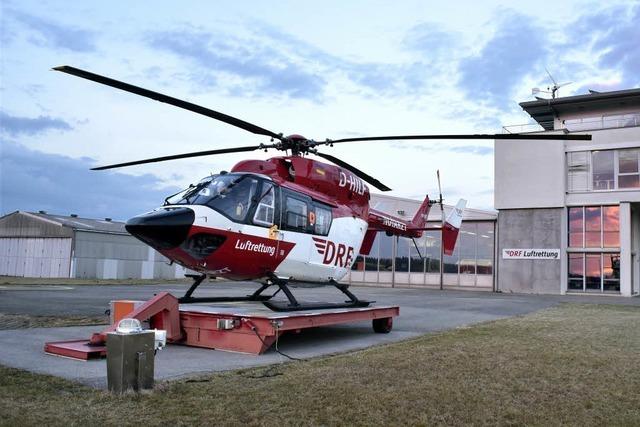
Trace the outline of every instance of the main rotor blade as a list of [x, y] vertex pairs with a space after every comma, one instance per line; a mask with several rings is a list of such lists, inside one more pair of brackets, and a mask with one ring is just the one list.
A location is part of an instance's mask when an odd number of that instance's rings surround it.
[[451, 135], [442, 134], [438, 135], [404, 135], [390, 136], [368, 137], [345, 138], [334, 140], [329, 140], [322, 142], [318, 142], [317, 145], [323, 144], [328, 145], [336, 143], [348, 142], [367, 141], [398, 140], [415, 140], [454, 139], [469, 140], [490, 139], [509, 140], [513, 139], [528, 140], [592, 140], [591, 135], [585, 134], [556, 134], [552, 135], [546, 134], [490, 134], [461, 134]]
[[128, 162], [104, 166], [92, 168], [91, 170], [103, 170], [128, 166], [151, 163], [178, 159], [195, 157], [219, 154], [254, 151], [260, 149], [273, 148], [273, 145], [261, 145], [257, 146], [252, 146], [231, 148], [187, 153], [175, 155], [159, 157]]
[[258, 126], [234, 117], [179, 99], [146, 89], [96, 74], [70, 66], [53, 67], [53, 70], [59, 71], [129, 92], [165, 103], [197, 113], [226, 123], [245, 130], [255, 134], [265, 135], [280, 140], [284, 138], [280, 135]]
[[366, 182], [370, 184], [379, 190], [384, 191], [391, 191], [391, 189], [383, 184], [381, 182], [362, 171], [347, 163], [331, 155], [319, 152], [313, 153], [328, 160], [350, 171], [360, 178]]

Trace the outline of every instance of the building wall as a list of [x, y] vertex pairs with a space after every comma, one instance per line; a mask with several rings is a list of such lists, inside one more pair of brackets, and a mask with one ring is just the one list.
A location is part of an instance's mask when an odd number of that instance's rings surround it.
[[185, 269], [175, 264], [169, 267], [167, 258], [130, 235], [114, 234], [76, 231], [74, 254], [72, 262], [72, 276], [77, 278], [126, 279], [176, 278], [184, 276]]
[[33, 277], [45, 277], [60, 278], [69, 277], [70, 271], [70, 258], [72, 239], [55, 237], [42, 238], [32, 237], [0, 237], [0, 276]]
[[564, 205], [565, 159], [564, 145], [562, 140], [542, 141], [514, 140], [495, 140], [495, 209], [506, 209], [559, 207]]
[[557, 294], [561, 293], [561, 282], [564, 269], [562, 267], [567, 258], [562, 250], [560, 260], [503, 259], [502, 249], [562, 249], [565, 210], [561, 207], [552, 209], [509, 209], [501, 210], [498, 217], [497, 260], [497, 289], [503, 292], [540, 293]]

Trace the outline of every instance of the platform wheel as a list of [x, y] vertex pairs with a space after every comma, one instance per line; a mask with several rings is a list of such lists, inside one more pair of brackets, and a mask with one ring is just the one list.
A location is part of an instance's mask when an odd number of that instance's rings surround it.
[[374, 331], [377, 333], [388, 333], [392, 330], [393, 324], [393, 319], [392, 317], [388, 317], [386, 318], [382, 318], [374, 319], [372, 323]]

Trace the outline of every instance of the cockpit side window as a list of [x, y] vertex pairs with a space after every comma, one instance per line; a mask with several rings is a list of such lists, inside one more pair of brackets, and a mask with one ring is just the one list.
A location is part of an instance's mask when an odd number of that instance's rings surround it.
[[254, 216], [253, 221], [255, 225], [270, 226], [274, 225], [275, 203], [275, 194], [274, 187], [271, 183], [264, 181], [262, 186], [261, 193]]
[[287, 196], [286, 199], [286, 215], [285, 220], [287, 229], [302, 232], [307, 232], [307, 203], [304, 201], [293, 197]]
[[315, 224], [311, 224], [314, 226], [314, 233], [321, 235], [328, 235], [331, 225], [332, 217], [332, 213], [331, 209], [327, 206], [321, 206], [316, 204], [315, 209]]
[[236, 222], [244, 222], [249, 210], [252, 201], [255, 196], [257, 190], [258, 182], [255, 178], [249, 177], [244, 177], [239, 180], [235, 181], [219, 190], [211, 187], [217, 183], [213, 182], [209, 187], [213, 194], [217, 193], [217, 196], [212, 197], [206, 204], [211, 207], [217, 210], [231, 219]]

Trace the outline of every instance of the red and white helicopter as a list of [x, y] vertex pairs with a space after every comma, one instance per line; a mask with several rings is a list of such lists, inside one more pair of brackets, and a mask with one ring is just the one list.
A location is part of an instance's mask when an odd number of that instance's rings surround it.
[[[298, 135], [285, 136], [228, 115], [207, 108], [70, 66], [61, 66], [53, 69], [185, 109], [270, 138], [270, 143], [173, 155], [98, 167], [92, 170], [101, 170], [192, 157], [270, 149], [280, 150], [291, 154], [264, 160], [244, 160], [235, 165], [230, 171], [206, 177], [197, 184], [167, 198], [164, 205], [150, 212], [132, 218], [126, 224], [126, 230], [174, 262], [201, 273], [180, 302], [261, 301], [273, 310], [280, 311], [326, 308], [367, 306], [370, 302], [360, 300], [348, 290], [348, 286], [338, 282], [348, 273], [358, 254], [368, 255], [377, 232], [419, 239], [425, 230], [442, 228], [426, 226], [430, 207], [435, 203], [442, 205], [442, 196], [436, 201], [425, 198], [412, 220], [408, 221], [371, 208], [369, 204], [370, 195], [367, 183], [382, 191], [391, 190], [376, 179], [334, 156], [318, 151], [318, 147], [349, 142], [391, 140], [460, 139], [588, 139], [589, 135], [532, 135], [510, 134], [436, 135], [413, 135], [349, 138], [317, 141]], [[192, 293], [207, 275], [236, 280], [255, 280], [263, 285], [251, 295], [240, 297], [194, 298]], [[333, 284], [350, 298], [346, 303], [301, 303], [294, 297], [286, 284], [290, 282]], [[452, 254], [455, 245], [466, 201], [461, 200], [442, 225], [444, 254]], [[269, 301], [274, 295], [263, 295], [264, 290], [275, 285], [286, 295], [288, 301]], [[333, 162], [329, 164], [308, 158], [309, 153]]]

